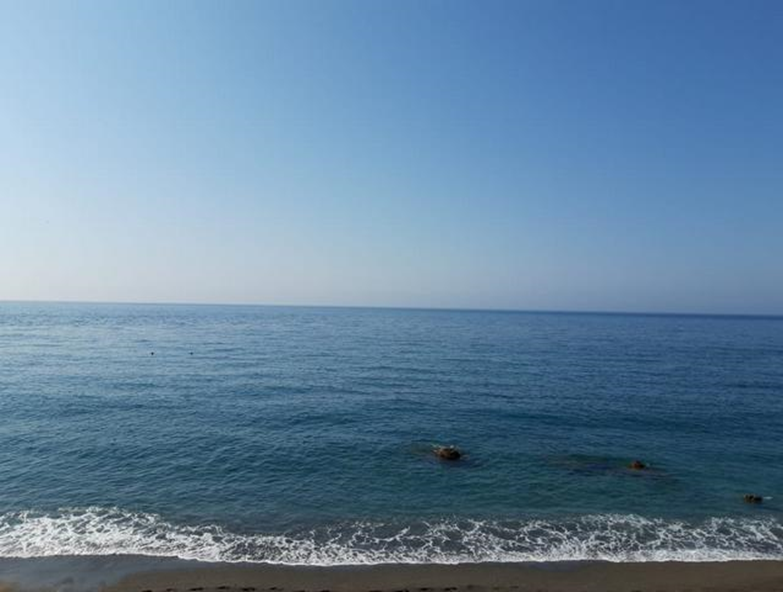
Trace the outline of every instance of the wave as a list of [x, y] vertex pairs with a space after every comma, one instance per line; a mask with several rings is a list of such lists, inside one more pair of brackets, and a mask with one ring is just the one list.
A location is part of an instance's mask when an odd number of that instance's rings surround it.
[[459, 519], [403, 523], [351, 522], [277, 534], [237, 534], [216, 525], [198, 526], [174, 524], [155, 514], [131, 512], [116, 508], [91, 507], [53, 512], [26, 511], [0, 514], [0, 557], [36, 557], [66, 555], [100, 555], [123, 554], [170, 557], [211, 562], [251, 562], [297, 565], [351, 565], [397, 563], [547, 562], [556, 561], [599, 560], [615, 562], [684, 561], [688, 562], [771, 559], [783, 559], [783, 524], [772, 518], [711, 518], [696, 522], [647, 518], [636, 515], [591, 515], [570, 519], [548, 520], [540, 519], [492, 521]]

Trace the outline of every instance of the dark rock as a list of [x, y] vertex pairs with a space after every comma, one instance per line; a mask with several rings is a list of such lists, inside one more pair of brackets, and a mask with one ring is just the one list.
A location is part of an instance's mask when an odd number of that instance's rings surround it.
[[763, 499], [763, 497], [758, 495], [752, 494], [745, 494], [743, 498], [746, 503], [757, 504], [762, 503]]
[[434, 448], [435, 455], [440, 459], [453, 461], [454, 460], [458, 460], [462, 457], [462, 453], [454, 446], [438, 446]]
[[634, 460], [631, 464], [630, 462], [629, 468], [633, 470], [644, 470], [648, 468], [648, 465], [647, 465], [643, 462], [639, 460]]

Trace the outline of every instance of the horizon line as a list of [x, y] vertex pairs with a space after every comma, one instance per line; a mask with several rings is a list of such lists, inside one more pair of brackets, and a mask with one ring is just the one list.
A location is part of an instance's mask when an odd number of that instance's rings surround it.
[[718, 317], [778, 320], [783, 319], [783, 313], [740, 313], [664, 311], [651, 311], [576, 309], [550, 309], [498, 308], [431, 306], [369, 305], [327, 304], [291, 304], [269, 303], [231, 302], [194, 302], [172, 301], [119, 301], [97, 300], [60, 300], [38, 299], [8, 299], [0, 298], [0, 304], [54, 304], [97, 305], [146, 306], [217, 306], [285, 308], [324, 308], [347, 309], [425, 311], [440, 312], [475, 312], [517, 314], [601, 315], [634, 316]]

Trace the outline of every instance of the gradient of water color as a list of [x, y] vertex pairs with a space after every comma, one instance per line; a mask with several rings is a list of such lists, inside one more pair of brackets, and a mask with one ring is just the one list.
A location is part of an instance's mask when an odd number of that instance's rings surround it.
[[[375, 309], [3, 303], [0, 314], [0, 556], [131, 553], [200, 559], [315, 564], [593, 559], [626, 560], [783, 558], [783, 320], [776, 318], [563, 314]], [[447, 464], [433, 458], [430, 447], [437, 443], [459, 444], [467, 454], [463, 463]], [[649, 462], [650, 471], [634, 472], [625, 467], [635, 457]], [[766, 496], [763, 505], [743, 504], [746, 491]]]

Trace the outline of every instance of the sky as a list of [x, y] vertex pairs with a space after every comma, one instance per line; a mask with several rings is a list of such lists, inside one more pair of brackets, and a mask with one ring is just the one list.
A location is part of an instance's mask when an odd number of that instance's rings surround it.
[[385, 0], [93, 2], [0, 2], [0, 299], [147, 302], [197, 302], [618, 311], [783, 314], [783, 1], [535, 1]]

